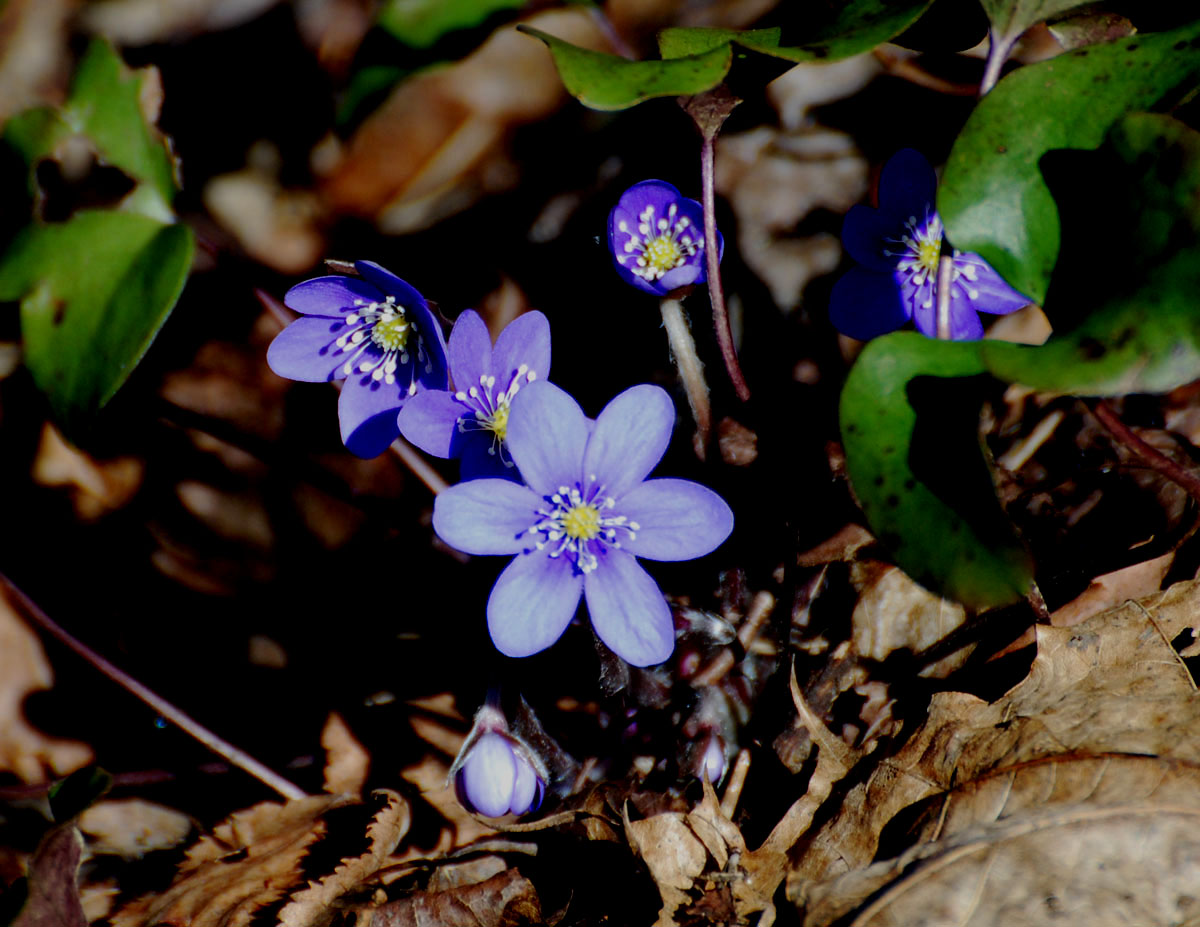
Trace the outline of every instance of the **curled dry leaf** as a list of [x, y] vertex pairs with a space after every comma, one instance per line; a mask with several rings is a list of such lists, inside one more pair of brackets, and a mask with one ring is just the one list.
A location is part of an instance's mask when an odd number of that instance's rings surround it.
[[44, 782], [50, 776], [63, 776], [90, 763], [92, 752], [85, 744], [49, 737], [31, 727], [24, 719], [22, 707], [25, 698], [35, 691], [52, 687], [53, 674], [39, 640], [16, 613], [0, 590], [0, 771], [13, 773], [25, 783]]
[[12, 927], [86, 927], [88, 922], [83, 910], [78, 884], [78, 873], [81, 860], [83, 843], [78, 829], [72, 824], [65, 824], [54, 828], [43, 838], [31, 862], [29, 876], [29, 893], [25, 906], [13, 922]]
[[321, 733], [321, 745], [326, 752], [326, 763], [324, 771], [324, 791], [334, 794], [360, 795], [368, 773], [370, 758], [369, 754], [337, 712], [331, 712]]
[[[811, 841], [789, 872], [788, 897], [806, 910], [806, 923], [1043, 923], [1062, 911], [1091, 923], [1177, 923], [1193, 916], [1186, 897], [1198, 878], [1196, 824], [1200, 817], [1200, 695], [1177, 647], [1198, 640], [1200, 582], [1192, 581], [1110, 610], [1071, 628], [1038, 627], [1038, 654], [1026, 679], [993, 704], [962, 693], [935, 694], [926, 721], [902, 748], [851, 789], [833, 817]], [[891, 834], [890, 846], [910, 844], [910, 850], [872, 865], [883, 829], [905, 808], [908, 827]]]
[[676, 909], [692, 900], [689, 892], [706, 867], [708, 856], [704, 843], [688, 825], [685, 815], [679, 812], [664, 812], [639, 821], [630, 821], [626, 812], [624, 822], [626, 835], [633, 850], [646, 864], [659, 890], [663, 903], [656, 925], [663, 927], [675, 924], [674, 915]]
[[543, 923], [540, 902], [534, 886], [514, 868], [475, 884], [439, 892], [424, 892], [379, 906], [364, 927], [510, 927]]
[[[506, 153], [508, 135], [514, 127], [547, 117], [568, 99], [546, 47], [509, 27], [498, 30], [477, 51], [449, 67], [427, 71], [404, 81], [353, 135], [340, 162], [329, 172], [322, 191], [333, 210], [373, 217], [383, 230], [395, 234], [417, 230], [470, 205], [477, 197], [514, 186], [518, 172]], [[584, 48], [607, 50], [597, 22], [582, 9], [546, 11], [528, 19], [529, 24]]]

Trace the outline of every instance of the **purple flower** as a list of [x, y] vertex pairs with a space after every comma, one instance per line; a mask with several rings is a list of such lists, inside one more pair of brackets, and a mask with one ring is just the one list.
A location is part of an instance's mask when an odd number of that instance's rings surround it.
[[487, 327], [477, 313], [467, 309], [457, 320], [449, 338], [448, 353], [453, 391], [426, 390], [412, 397], [401, 409], [398, 419], [399, 429], [410, 442], [436, 457], [461, 457], [461, 475], [464, 480], [495, 476], [520, 481], [506, 444], [510, 403], [520, 388], [549, 375], [551, 347], [549, 325], [544, 315], [536, 310], [522, 314], [503, 329], [493, 349]]
[[[925, 336], [937, 337], [937, 279], [943, 244], [943, 225], [935, 209], [936, 175], [923, 154], [908, 148], [896, 153], [883, 168], [879, 184], [879, 209], [856, 205], [845, 215], [842, 238], [846, 250], [861, 266], [850, 269], [834, 286], [830, 299], [830, 320], [840, 332], [863, 341], [897, 329], [911, 319]], [[952, 251], [949, 335], [954, 340], [979, 339], [984, 330], [977, 313], [1006, 314], [1026, 306], [1030, 300], [1010, 287], [978, 254]]]
[[[684, 286], [706, 282], [703, 212], [700, 202], [683, 197], [673, 185], [659, 180], [646, 180], [634, 185], [624, 192], [608, 217], [608, 239], [617, 272], [627, 283], [660, 297]], [[723, 238], [717, 232], [719, 254], [723, 252]]]
[[362, 458], [380, 455], [399, 434], [395, 415], [407, 399], [423, 389], [445, 389], [448, 382], [445, 341], [438, 323], [420, 293], [405, 282], [373, 262], [359, 261], [354, 265], [361, 277], [326, 276], [308, 280], [288, 290], [285, 305], [304, 315], [275, 337], [266, 356], [271, 369], [280, 376], [309, 383], [345, 379], [338, 406], [342, 440], [349, 450]]
[[630, 388], [608, 403], [591, 428], [577, 403], [557, 386], [539, 381], [521, 390], [510, 407], [507, 442], [525, 485], [492, 478], [461, 483], [439, 494], [435, 501], [433, 528], [445, 542], [469, 554], [516, 555], [497, 580], [487, 606], [489, 630], [497, 648], [511, 657], [528, 656], [549, 647], [563, 634], [584, 595], [596, 634], [613, 651], [632, 665], [645, 666], [664, 661], [674, 649], [673, 615], [657, 585], [635, 558], [672, 561], [696, 558], [715, 549], [732, 531], [733, 515], [727, 504], [711, 490], [684, 479], [645, 479], [668, 447], [675, 416], [673, 404], [663, 389], [646, 384]]
[[544, 796], [545, 784], [527, 748], [512, 736], [496, 731], [487, 731], [470, 744], [464, 756], [456, 763], [455, 786], [458, 799], [467, 809], [489, 817], [499, 817], [509, 813], [521, 815], [540, 806]]

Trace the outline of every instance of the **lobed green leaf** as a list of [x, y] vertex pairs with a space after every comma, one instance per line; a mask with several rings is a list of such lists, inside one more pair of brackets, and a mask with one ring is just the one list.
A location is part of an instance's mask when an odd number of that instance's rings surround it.
[[978, 252], [1017, 289], [1039, 304], [1044, 300], [1059, 249], [1060, 227], [1057, 207], [1039, 168], [1041, 156], [1054, 149], [1094, 149], [1100, 145], [1109, 129], [1126, 113], [1149, 109], [1200, 84], [1200, 21], [1169, 32], [1136, 36], [1109, 44], [1085, 48], [1010, 73], [978, 104], [952, 148], [937, 203], [950, 241], [961, 250]]

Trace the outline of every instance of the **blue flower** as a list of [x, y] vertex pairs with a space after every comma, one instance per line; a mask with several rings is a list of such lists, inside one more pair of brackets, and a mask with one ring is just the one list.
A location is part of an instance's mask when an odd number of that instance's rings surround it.
[[412, 397], [401, 409], [398, 419], [399, 430], [411, 443], [437, 457], [461, 457], [461, 478], [467, 480], [483, 477], [498, 477], [521, 481], [505, 442], [511, 401], [522, 387], [549, 375], [551, 347], [549, 325], [544, 315], [536, 310], [522, 314], [503, 329], [493, 348], [487, 326], [477, 313], [467, 309], [457, 320], [449, 338], [448, 353], [453, 391], [426, 390]]
[[458, 799], [467, 809], [489, 817], [499, 817], [509, 813], [521, 815], [539, 807], [544, 797], [545, 782], [530, 751], [519, 741], [504, 732], [488, 730], [468, 745], [464, 756], [456, 762], [455, 786]]
[[675, 417], [673, 404], [663, 389], [650, 385], [634, 386], [610, 401], [591, 427], [575, 400], [551, 383], [537, 382], [521, 390], [510, 405], [507, 444], [525, 485], [492, 478], [455, 485], [436, 497], [433, 522], [436, 533], [451, 546], [474, 555], [516, 555], [497, 580], [487, 604], [488, 629], [497, 648], [511, 657], [529, 656], [553, 645], [573, 618], [581, 597], [585, 597], [595, 633], [611, 650], [631, 664], [645, 667], [665, 660], [675, 647], [672, 614], [659, 588], [635, 558], [671, 561], [694, 559], [715, 549], [731, 532], [734, 518], [727, 504], [711, 490], [687, 480], [646, 478], [667, 449]]
[[[623, 193], [609, 215], [608, 242], [618, 274], [628, 283], [650, 293], [662, 297], [681, 287], [706, 282], [703, 211], [700, 202], [683, 197], [674, 185], [658, 180], [646, 180], [634, 185]], [[718, 252], [723, 254], [723, 239], [718, 231]]]
[[[879, 209], [858, 205], [851, 208], [844, 221], [842, 237], [846, 250], [861, 266], [850, 269], [834, 286], [830, 299], [830, 320], [840, 332], [863, 341], [897, 329], [911, 319], [925, 336], [937, 337], [937, 280], [943, 245], [943, 225], [935, 209], [936, 175], [926, 159], [916, 150], [902, 149], [885, 164], [879, 181]], [[1028, 304], [1030, 300], [1013, 289], [977, 254], [953, 250], [949, 258], [952, 262], [949, 335], [954, 340], [979, 339], [984, 329], [977, 313], [1008, 314]]]
[[272, 341], [267, 356], [269, 367], [280, 376], [308, 383], [345, 379], [338, 406], [342, 440], [349, 450], [362, 458], [380, 455], [399, 434], [396, 417], [404, 402], [423, 389], [445, 389], [448, 382], [445, 341], [438, 323], [421, 294], [405, 282], [373, 262], [359, 261], [354, 264], [361, 277], [326, 276], [308, 280], [288, 290], [284, 304], [305, 316], [293, 322]]

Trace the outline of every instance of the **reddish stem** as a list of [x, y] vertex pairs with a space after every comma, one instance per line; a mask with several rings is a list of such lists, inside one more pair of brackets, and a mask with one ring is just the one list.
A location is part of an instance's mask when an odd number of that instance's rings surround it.
[[1200, 502], [1200, 476], [1185, 468], [1144, 441], [1125, 424], [1107, 402], [1102, 399], [1095, 402], [1091, 408], [1097, 419], [1116, 439], [1138, 457], [1149, 467], [1159, 472], [1182, 488], [1194, 499]]
[[715, 211], [714, 176], [714, 136], [706, 132], [703, 136], [701, 152], [702, 198], [705, 232], [705, 248], [707, 267], [707, 280], [713, 312], [716, 339], [728, 374], [738, 397], [743, 401], [750, 399], [750, 392], [739, 365], [726, 305], [720, 273], [720, 254], [718, 246]]

